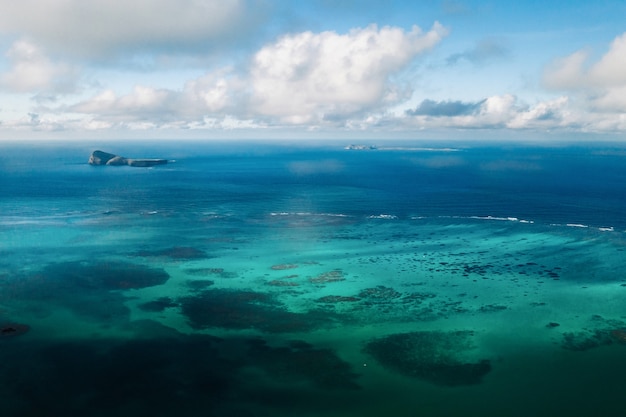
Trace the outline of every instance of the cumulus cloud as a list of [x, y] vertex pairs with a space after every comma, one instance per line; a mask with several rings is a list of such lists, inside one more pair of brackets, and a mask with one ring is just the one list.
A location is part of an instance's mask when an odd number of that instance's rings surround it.
[[161, 120], [165, 121], [171, 119], [170, 115], [174, 113], [178, 99], [174, 91], [163, 89], [156, 89], [144, 86], [136, 86], [131, 93], [121, 96], [116, 95], [112, 90], [108, 90], [104, 91], [92, 98], [70, 107], [68, 110], [74, 113], [81, 113], [95, 115], [104, 119], [120, 122], [124, 122], [144, 120]]
[[122, 123], [148, 122], [156, 126], [164, 124], [178, 123], [182, 125], [188, 125], [200, 122], [211, 116], [224, 120], [224, 116], [238, 107], [235, 98], [242, 90], [242, 85], [236, 77], [231, 77], [228, 70], [219, 70], [188, 81], [181, 90], [176, 90], [138, 85], [129, 93], [120, 95], [111, 90], [105, 90], [94, 96], [62, 110], [68, 110], [75, 113], [87, 114], [98, 119]]
[[426, 34], [416, 27], [407, 32], [399, 28], [371, 26], [353, 30], [343, 35], [332, 32], [313, 33], [307, 32], [286, 36], [260, 49], [254, 56], [247, 70], [238, 72], [231, 68], [217, 70], [187, 81], [180, 90], [160, 89], [138, 85], [131, 93], [119, 95], [110, 89], [70, 107], [71, 111], [118, 122], [159, 121], [170, 123], [174, 121], [196, 123], [202, 120], [220, 118], [227, 114], [241, 120], [255, 120], [259, 123], [277, 126], [308, 124], [312, 128], [317, 125], [347, 125], [351, 117], [358, 119], [369, 112], [380, 111], [406, 97], [390, 79], [410, 63], [417, 55], [438, 43], [447, 31], [437, 23]]
[[238, 36], [252, 26], [252, 21], [261, 13], [254, 13], [263, 2], [252, 0], [135, 0], [131, 2], [121, 0], [71, 0], [57, 1], [21, 0], [17, 1], [4, 1], [0, 18], [0, 32], [11, 33], [26, 33], [31, 39], [53, 50], [66, 54], [101, 58], [124, 51], [142, 49], [166, 49], [170, 51], [192, 48], [207, 50], [225, 42]]
[[556, 59], [547, 69], [544, 73], [543, 78], [544, 83], [548, 88], [557, 89], [577, 89], [585, 87], [586, 81], [583, 72], [583, 66], [588, 59], [588, 52], [580, 50], [566, 57]]
[[520, 105], [514, 95], [492, 96], [475, 102], [443, 101], [424, 100], [417, 108], [406, 111], [406, 114], [413, 123], [425, 127], [483, 128], [505, 127], [507, 123], [520, 109]]
[[555, 60], [546, 70], [544, 77], [544, 82], [548, 87], [558, 89], [572, 89], [598, 87], [602, 88], [626, 85], [626, 42], [626, 32], [613, 40], [608, 51], [595, 63], [589, 63], [589, 52], [584, 50], [577, 51], [566, 57]]
[[547, 67], [543, 76], [544, 85], [551, 89], [568, 91], [575, 95], [588, 104], [588, 110], [597, 112], [618, 113], [626, 111], [626, 61], [626, 32], [613, 40], [607, 52], [596, 62], [590, 62], [591, 52], [584, 50], [577, 51], [570, 55], [556, 60]]
[[507, 123], [507, 127], [514, 128], [542, 128], [573, 127], [576, 122], [570, 118], [569, 103], [568, 97], [563, 96], [552, 100], [540, 102], [533, 106], [520, 111]]
[[541, 101], [533, 105], [524, 104], [517, 96], [509, 94], [492, 96], [474, 102], [424, 100], [416, 109], [412, 109], [405, 112], [409, 124], [423, 128], [489, 129], [497, 128], [520, 129], [538, 129], [569, 128], [579, 126], [579, 115], [573, 116], [569, 108], [569, 99], [564, 96], [553, 100]]
[[7, 72], [0, 74], [0, 86], [4, 89], [12, 92], [43, 93], [67, 93], [75, 91], [78, 71], [69, 65], [58, 62], [54, 62], [46, 56], [38, 46], [26, 40], [17, 40], [6, 54], [10, 67]]
[[250, 79], [253, 98], [252, 104], [255, 111], [263, 115], [277, 117], [286, 122], [294, 124], [332, 121], [334, 117], [344, 118], [374, 108], [395, 103], [405, 96], [399, 87], [390, 82], [390, 77], [407, 66], [417, 55], [434, 46], [447, 34], [446, 29], [436, 22], [431, 30], [425, 33], [415, 25], [409, 33], [400, 28], [371, 26], [352, 30], [346, 34], [331, 32], [314, 33], [306, 32], [286, 36], [263, 48], [254, 56]]

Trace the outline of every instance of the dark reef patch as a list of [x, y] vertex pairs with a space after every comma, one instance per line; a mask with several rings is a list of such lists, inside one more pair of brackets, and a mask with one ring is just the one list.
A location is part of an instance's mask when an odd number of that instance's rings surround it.
[[358, 389], [359, 385], [355, 381], [358, 375], [353, 372], [351, 365], [340, 358], [330, 349], [318, 349], [307, 343], [300, 341], [290, 343], [288, 347], [270, 347], [263, 341], [254, 340], [250, 344], [249, 355], [253, 362], [269, 374], [278, 379], [296, 383], [300, 380], [309, 381], [317, 387], [324, 389]]
[[593, 330], [586, 330], [575, 332], [567, 332], [563, 333], [563, 338], [561, 343], [561, 347], [568, 350], [577, 351], [584, 351], [602, 346], [613, 344], [613, 339], [609, 331], [605, 329], [595, 329]]
[[579, 331], [569, 332], [564, 332], [562, 336], [561, 347], [568, 350], [579, 351], [583, 351], [616, 343], [621, 344], [626, 344], [626, 325], [622, 320], [608, 319], [598, 315], [592, 315], [589, 326], [584, 328]]
[[210, 258], [205, 251], [192, 247], [172, 247], [159, 250], [141, 250], [134, 253], [135, 256], [144, 257], [163, 257], [178, 260], [186, 260], [203, 259]]
[[310, 282], [316, 284], [322, 284], [341, 281], [345, 280], [343, 272], [339, 270], [334, 270], [330, 271], [327, 271], [309, 279]]
[[206, 288], [214, 285], [214, 281], [210, 280], [190, 280], [186, 282], [187, 287], [194, 291], [202, 290]]
[[293, 332], [303, 332], [330, 325], [339, 317], [331, 313], [315, 310], [302, 313], [289, 312], [286, 307], [269, 294], [246, 290], [211, 289], [200, 292], [193, 296], [180, 298], [183, 313], [187, 316], [192, 327], [199, 329], [215, 327], [233, 329], [255, 329], [272, 333]]
[[168, 308], [176, 307], [179, 305], [175, 302], [169, 297], [160, 297], [158, 299], [144, 303], [138, 305], [139, 309], [149, 312], [161, 312]]
[[507, 307], [503, 305], [495, 304], [490, 304], [486, 305], [483, 305], [477, 310], [481, 313], [490, 313], [499, 312], [507, 309]]
[[234, 278], [238, 276], [238, 274], [234, 272], [230, 272], [226, 271], [222, 268], [189, 268], [184, 270], [185, 273], [189, 275], [200, 276], [206, 276], [211, 275], [216, 276], [220, 278]]
[[84, 261], [50, 263], [37, 272], [16, 276], [0, 282], [0, 301], [9, 304], [19, 301], [23, 309], [42, 312], [59, 307], [69, 309], [78, 316], [95, 318], [104, 321], [109, 325], [115, 322], [127, 321], [130, 311], [125, 305], [126, 297], [120, 290], [143, 288], [164, 284], [170, 277], [164, 270], [126, 262]]
[[240, 365], [219, 357], [215, 338], [207, 336], [193, 336], [124, 341], [103, 340], [88, 342], [70, 342], [22, 345], [13, 349], [10, 343], [2, 346], [5, 363], [0, 371], [0, 391], [11, 396], [12, 400], [3, 404], [3, 415], [31, 417], [43, 415], [76, 417], [81, 416], [133, 415], [154, 416], [196, 415], [199, 409], [211, 415], [221, 415], [217, 411], [228, 397], [228, 392], [237, 381], [233, 374]]
[[285, 270], [298, 268], [298, 265], [296, 264], [278, 264], [270, 267], [270, 269], [275, 270]]
[[285, 341], [283, 345], [273, 346], [261, 338], [219, 338], [208, 335], [186, 335], [162, 329], [152, 336], [129, 339], [99, 339], [56, 341], [38, 341], [26, 343], [2, 343], [3, 365], [0, 369], [0, 391], [3, 395], [2, 415], [26, 417], [47, 416], [81, 417], [132, 416], [171, 417], [186, 416], [231, 417], [283, 415], [324, 415], [320, 410], [327, 410], [329, 399], [340, 398], [340, 404], [349, 408], [354, 397], [345, 397], [359, 388], [352, 366], [330, 349], [316, 347], [304, 341]]
[[24, 324], [14, 323], [6, 323], [1, 325], [0, 326], [0, 338], [6, 338], [18, 336], [22, 335], [26, 333], [30, 330], [30, 326]]
[[359, 297], [366, 299], [373, 302], [387, 302], [395, 299], [401, 296], [401, 293], [397, 291], [392, 288], [379, 285], [380, 286], [365, 289], [359, 292]]
[[144, 288], [163, 284], [169, 279], [169, 275], [162, 269], [153, 268], [142, 265], [124, 262], [109, 262], [103, 261], [97, 262], [85, 261], [50, 264], [43, 269], [42, 274], [52, 280], [57, 281], [58, 285], [62, 285], [89, 290], [115, 290]]
[[323, 303], [331, 304], [347, 302], [355, 302], [360, 301], [360, 298], [355, 297], [351, 296], [344, 296], [328, 295], [330, 296], [325, 296], [317, 299], [316, 302]]
[[394, 334], [369, 341], [364, 348], [364, 352], [370, 355], [386, 368], [407, 376], [419, 378], [438, 385], [449, 386], [471, 385], [481, 383], [483, 378], [491, 369], [490, 360], [483, 360], [476, 362], [466, 362], [462, 358], [464, 352], [472, 349], [471, 339], [473, 335], [473, 331], [454, 331], [450, 332], [436, 331], [421, 331], [417, 332]]

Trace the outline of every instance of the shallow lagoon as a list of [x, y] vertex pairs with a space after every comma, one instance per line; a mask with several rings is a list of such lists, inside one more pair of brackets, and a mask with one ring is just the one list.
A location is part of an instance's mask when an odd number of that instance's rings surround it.
[[482, 415], [580, 415], [617, 413], [625, 386], [626, 321], [624, 263], [623, 176], [619, 151], [603, 148], [531, 149], [462, 148], [456, 151], [413, 149], [350, 151], [331, 146], [304, 148], [265, 146], [223, 148], [195, 144], [193, 150], [168, 144], [149, 157], [172, 156], [177, 162], [151, 169], [87, 166], [81, 150], [49, 149], [52, 158], [33, 169], [17, 146], [7, 147], [0, 162], [3, 173], [0, 224], [0, 317], [2, 321], [0, 389], [8, 415], [156, 415], [275, 416]]

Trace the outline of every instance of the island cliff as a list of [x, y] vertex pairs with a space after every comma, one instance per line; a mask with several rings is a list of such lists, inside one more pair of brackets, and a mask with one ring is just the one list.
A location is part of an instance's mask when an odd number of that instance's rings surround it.
[[88, 163], [91, 165], [106, 165], [115, 166], [126, 165], [136, 167], [151, 167], [151, 166], [167, 164], [168, 160], [164, 159], [135, 159], [127, 158], [98, 150], [91, 153]]

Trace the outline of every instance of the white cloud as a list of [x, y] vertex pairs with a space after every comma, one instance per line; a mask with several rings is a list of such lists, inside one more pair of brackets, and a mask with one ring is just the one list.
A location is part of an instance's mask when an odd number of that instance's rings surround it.
[[447, 117], [438, 115], [434, 116], [430, 114], [422, 115], [411, 110], [406, 112], [409, 123], [424, 128], [436, 128], [447, 127], [472, 129], [489, 128], [503, 128], [519, 112], [522, 107], [515, 96], [509, 94], [492, 96], [473, 103], [471, 112], [461, 112]]
[[[606, 114], [598, 117], [611, 117], [607, 115], [613, 113], [615, 118], [626, 109], [626, 32], [613, 40], [607, 52], [596, 62], [590, 62], [590, 53], [586, 51], [578, 51], [566, 57], [557, 60], [547, 67], [543, 77], [544, 83], [548, 88], [569, 91], [578, 101], [580, 106], [589, 112]], [[604, 121], [601, 125], [608, 125]]]
[[135, 123], [148, 121], [156, 125], [171, 121], [177, 114], [177, 104], [180, 100], [179, 95], [175, 92], [165, 89], [159, 89], [143, 86], [136, 86], [131, 93], [120, 96], [116, 95], [112, 90], [106, 90], [88, 100], [83, 101], [62, 111], [68, 110], [73, 113], [87, 114], [101, 121], [121, 123]]
[[67, 93], [75, 91], [78, 71], [67, 64], [51, 61], [38, 46], [25, 40], [20, 40], [15, 42], [6, 54], [10, 64], [10, 68], [7, 72], [0, 74], [0, 87], [11, 92], [44, 93]]
[[[626, 113], [626, 84], [621, 86], [615, 87], [608, 90], [598, 97], [592, 100], [593, 105], [597, 111], [604, 112]], [[626, 66], [624, 70], [626, 72]]]
[[541, 128], [546, 129], [570, 126], [577, 123], [569, 117], [570, 113], [568, 109], [569, 99], [565, 95], [556, 99], [547, 101], [542, 101], [527, 109], [517, 112], [511, 120], [507, 122], [507, 127], [517, 129]]
[[188, 81], [185, 85], [183, 91], [183, 99], [186, 112], [204, 115], [222, 112], [237, 112], [241, 114], [245, 113], [245, 99], [246, 81], [237, 76], [231, 68], [226, 68], [210, 72], [198, 78]]
[[602, 86], [608, 87], [617, 86], [622, 86], [626, 85], [626, 32], [613, 41], [608, 52], [595, 64], [589, 69], [589, 77], [592, 83]]
[[543, 76], [543, 82], [548, 88], [557, 89], [576, 89], [584, 87], [584, 83], [583, 66], [587, 60], [589, 54], [585, 51], [580, 50], [566, 57], [557, 59], [548, 67]]
[[333, 32], [312, 33], [307, 32], [286, 36], [263, 48], [255, 55], [251, 72], [252, 103], [255, 111], [263, 115], [277, 117], [284, 122], [295, 124], [318, 123], [337, 117], [343, 118], [370, 109], [395, 103], [404, 96], [398, 86], [390, 82], [390, 77], [405, 67], [420, 53], [436, 45], [448, 32], [437, 22], [430, 31], [425, 33], [415, 26], [409, 32], [393, 27], [378, 28], [374, 25], [361, 29], [355, 29], [344, 35]]
[[308, 123], [311, 128], [318, 124], [350, 124], [349, 119], [353, 116], [357, 121], [368, 112], [382, 111], [402, 98], [401, 89], [389, 80], [411, 62], [417, 54], [435, 45], [447, 31], [436, 23], [430, 32], [424, 33], [415, 26], [409, 33], [399, 28], [369, 26], [363, 29], [355, 29], [344, 35], [331, 32], [316, 33], [306, 32], [284, 37], [264, 47], [255, 54], [249, 69], [238, 74], [231, 68], [224, 68], [187, 81], [179, 90], [137, 86], [128, 94], [119, 95], [109, 89], [68, 108], [73, 112], [87, 114], [94, 118], [124, 123], [150, 121], [156, 125], [175, 122], [188, 126], [203, 122], [212, 125], [215, 119], [222, 128], [226, 116], [244, 121], [256, 120], [255, 124], [279, 126]]
[[94, 96], [71, 106], [59, 110], [88, 115], [97, 119], [119, 123], [140, 123], [148, 122], [152, 125], [159, 126], [173, 123], [180, 127], [188, 127], [206, 120], [215, 119], [223, 120], [228, 113], [236, 111], [241, 103], [236, 102], [235, 98], [242, 88], [241, 83], [238, 79], [230, 74], [229, 70], [219, 70], [186, 82], [182, 90], [175, 90], [138, 85], [128, 94], [118, 95], [112, 90], [105, 90]]
[[65, 0], [61, 1], [22, 0], [18, 1], [3, 1], [0, 16], [0, 32], [28, 34], [29, 38], [57, 52], [73, 56], [104, 57], [127, 50], [148, 49], [165, 49], [172, 50], [189, 48], [204, 49], [216, 47], [218, 37], [222, 43], [247, 31], [258, 1], [250, 0], [135, 0], [131, 2], [121, 0]]
[[468, 113], [464, 112], [447, 116], [424, 114], [410, 110], [406, 112], [408, 123], [421, 128], [489, 129], [499, 128], [516, 129], [534, 129], [547, 130], [559, 128], [565, 129], [577, 126], [581, 122], [571, 115], [568, 98], [564, 96], [551, 100], [541, 101], [531, 106], [523, 102], [516, 96], [509, 94], [488, 97], [470, 104], [473, 111]]

